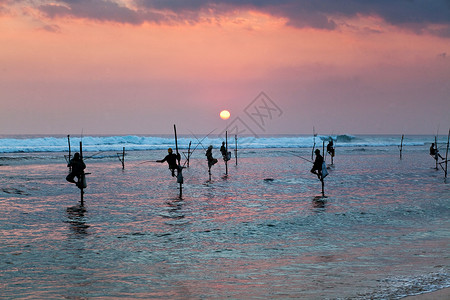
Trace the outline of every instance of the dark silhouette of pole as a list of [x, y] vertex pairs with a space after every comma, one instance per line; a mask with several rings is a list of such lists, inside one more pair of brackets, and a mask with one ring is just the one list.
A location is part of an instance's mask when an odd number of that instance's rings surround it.
[[435, 152], [436, 150], [435, 156], [435, 160], [436, 164], [435, 169], [438, 170], [438, 147], [437, 140], [437, 136], [435, 136]]
[[70, 139], [70, 135], [67, 135], [68, 143], [69, 152], [68, 157], [69, 162], [71, 158], [71, 150]]
[[238, 151], [237, 146], [238, 148], [237, 139], [237, 135], [235, 135], [235, 150], [234, 148], [235, 156], [235, 163], [236, 167], [238, 163], [237, 157], [238, 159], [237, 153]]
[[400, 161], [402, 158], [402, 152], [403, 144], [404, 136], [402, 133], [400, 148], [399, 146], [400, 156]]
[[227, 134], [227, 130], [226, 132], [226, 142], [225, 140], [226, 144], [225, 149], [226, 149], [225, 162], [225, 166], [226, 170], [225, 174], [228, 175], [228, 147]]
[[189, 169], [190, 158], [191, 150], [190, 152], [191, 146], [191, 140], [189, 143], [187, 157], [187, 166]]
[[449, 130], [447, 142], [446, 152], [445, 161], [445, 179], [447, 178], [448, 170], [448, 154], [449, 150], [450, 136], [450, 128]]
[[[83, 170], [82, 173], [80, 176], [79, 182], [80, 194], [80, 202], [81, 206], [84, 206], [84, 189], [85, 175]], [[80, 140], [80, 160], [83, 161], [82, 143]]]
[[315, 128], [313, 126], [313, 146], [311, 154], [311, 160], [315, 159], [314, 158], [314, 154], [316, 142], [315, 139], [317, 135], [315, 132]]
[[324, 190], [324, 181], [323, 176], [321, 176], [321, 180], [320, 178], [322, 189], [322, 197], [325, 197]]
[[183, 182], [182, 171], [180, 163], [180, 157], [178, 149], [177, 134], [176, 130], [176, 126], [174, 123], [174, 130], [175, 142], [177, 159], [178, 163], [177, 172], [177, 183], [179, 183], [180, 195], [179, 193], [180, 200], [182, 197], [182, 186]]
[[126, 168], [125, 167], [124, 161], [125, 155], [125, 147], [123, 147], [122, 157], [121, 161], [122, 165], [122, 169]]

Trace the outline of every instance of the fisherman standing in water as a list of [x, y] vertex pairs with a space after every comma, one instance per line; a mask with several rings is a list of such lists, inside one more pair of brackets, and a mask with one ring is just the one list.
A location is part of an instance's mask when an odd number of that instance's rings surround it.
[[168, 148], [168, 153], [163, 160], [157, 160], [156, 162], [162, 163], [167, 161], [167, 162], [172, 173], [172, 177], [175, 177], [175, 170], [178, 170], [179, 172], [179, 167], [177, 163], [177, 158], [178, 160], [181, 158], [179, 154], [178, 155], [173, 153], [172, 148]]
[[316, 157], [312, 168], [310, 172], [317, 175], [319, 179], [319, 180], [323, 180], [322, 173], [322, 168], [324, 161], [323, 157], [320, 154], [320, 150], [316, 148], [315, 153]]
[[218, 162], [218, 160], [214, 158], [213, 159], [212, 152], [213, 147], [211, 144], [206, 151], [206, 152], [205, 156], [207, 157], [209, 173], [210, 175], [211, 167]]
[[438, 157], [442, 158], [440, 159], [444, 159], [439, 153], [439, 151], [433, 142], [430, 147], [430, 155], [433, 156], [436, 161], [438, 160]]
[[[78, 186], [77, 187], [81, 188], [82, 184], [81, 178], [84, 173], [84, 169], [87, 167], [81, 158], [79, 153], [78, 152], [74, 154], [74, 156], [69, 162], [67, 166], [71, 168], [71, 172], [67, 175], [66, 180], [69, 182], [74, 183]], [[78, 181], [73, 180], [76, 176], [78, 180]]]

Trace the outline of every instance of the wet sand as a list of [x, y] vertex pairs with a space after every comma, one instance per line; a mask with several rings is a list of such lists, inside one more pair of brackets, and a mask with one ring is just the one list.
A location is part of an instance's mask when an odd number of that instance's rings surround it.
[[414, 296], [409, 296], [402, 299], [409, 300], [445, 300], [450, 299], [450, 288], [446, 288], [434, 292], [430, 292]]

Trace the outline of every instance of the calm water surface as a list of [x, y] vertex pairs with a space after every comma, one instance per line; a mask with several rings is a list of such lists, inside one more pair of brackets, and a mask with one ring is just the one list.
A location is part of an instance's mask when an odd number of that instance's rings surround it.
[[[87, 160], [88, 184], [85, 196], [85, 211], [72, 209], [79, 201], [79, 189], [65, 181], [67, 170], [63, 155], [56, 153], [3, 155], [0, 165], [0, 296], [6, 299], [91, 299], [95, 298], [238, 299], [300, 298], [305, 299], [396, 299], [423, 291], [450, 286], [449, 271], [450, 211], [450, 185], [444, 183], [444, 172], [433, 170], [434, 163], [424, 148], [405, 151], [403, 160], [399, 160], [396, 148], [338, 149], [337, 156], [324, 185], [327, 198], [320, 198], [320, 182], [309, 171], [312, 164], [293, 155], [289, 149], [243, 150], [237, 166], [231, 160], [228, 177], [223, 176], [225, 169], [223, 162], [213, 167], [212, 181], [209, 183], [204, 154], [198, 151], [184, 173], [183, 199], [179, 199], [176, 181], [170, 175], [167, 165], [142, 161], [160, 159], [165, 155], [164, 151], [129, 152], [124, 171], [114, 153], [101, 154]], [[296, 154], [310, 159], [310, 150], [294, 150]]]

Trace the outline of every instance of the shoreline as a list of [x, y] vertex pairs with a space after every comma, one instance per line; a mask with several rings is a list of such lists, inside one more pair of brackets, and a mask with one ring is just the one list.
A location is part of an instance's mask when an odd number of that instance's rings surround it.
[[411, 296], [407, 296], [400, 299], [411, 300], [443, 300], [450, 299], [450, 288], [445, 288], [435, 291], [431, 292], [427, 292], [422, 294]]

